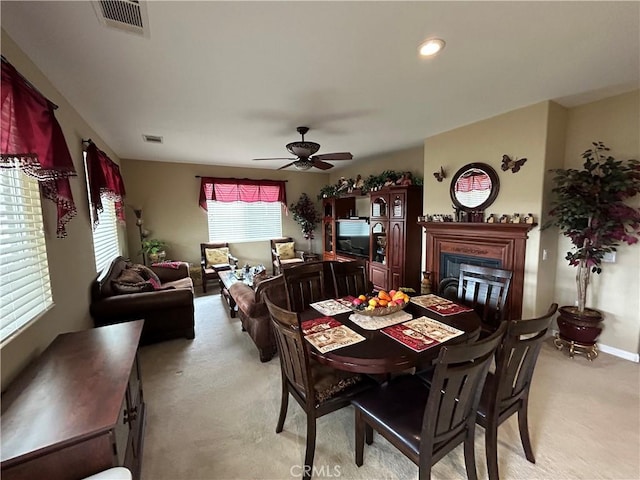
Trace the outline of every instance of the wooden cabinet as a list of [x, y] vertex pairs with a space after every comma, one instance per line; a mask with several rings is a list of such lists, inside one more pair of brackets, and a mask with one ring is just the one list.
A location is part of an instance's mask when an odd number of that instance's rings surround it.
[[139, 320], [59, 335], [42, 354], [12, 382], [2, 397], [1, 475], [3, 480], [46, 478], [50, 480], [76, 480], [116, 466], [125, 466], [132, 471], [134, 479], [140, 478], [140, 471], [146, 413], [137, 353], [143, 320]]
[[322, 200], [323, 220], [322, 228], [323, 240], [323, 260], [337, 260], [337, 255], [336, 248], [337, 248], [336, 225], [336, 221], [340, 219], [346, 219], [355, 214], [356, 208], [356, 204], [355, 197], [345, 197], [343, 198], [327, 198]]
[[396, 289], [400, 287], [410, 287], [419, 292], [420, 288], [421, 247], [422, 231], [417, 221], [422, 212], [422, 186], [392, 186], [370, 194], [371, 205], [370, 220], [371, 229], [370, 242], [370, 266], [369, 270], [370, 278], [376, 288], [385, 290]]

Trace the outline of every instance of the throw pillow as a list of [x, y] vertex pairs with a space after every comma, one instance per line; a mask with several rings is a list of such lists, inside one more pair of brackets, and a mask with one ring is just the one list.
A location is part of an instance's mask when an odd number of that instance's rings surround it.
[[144, 279], [134, 268], [128, 268], [123, 270], [117, 278], [112, 281], [112, 285], [113, 289], [116, 293], [123, 294], [137, 293], [149, 291], [153, 291], [154, 289], [152, 284]]
[[285, 260], [292, 259], [296, 258], [295, 253], [295, 242], [287, 242], [283, 243], [276, 243], [276, 251], [280, 257], [281, 260]]
[[115, 280], [116, 282], [133, 284], [138, 283], [146, 281], [135, 269], [127, 268], [123, 270]]
[[136, 271], [145, 281], [151, 281], [154, 287], [158, 286], [159, 289], [161, 283], [160, 279], [154, 271], [148, 267], [144, 265], [140, 264], [136, 264], [131, 267], [131, 271], [132, 270]]
[[207, 268], [211, 267], [218, 264], [229, 264], [228, 254], [229, 255], [229, 247], [220, 247], [222, 248], [205, 249], [205, 253]]

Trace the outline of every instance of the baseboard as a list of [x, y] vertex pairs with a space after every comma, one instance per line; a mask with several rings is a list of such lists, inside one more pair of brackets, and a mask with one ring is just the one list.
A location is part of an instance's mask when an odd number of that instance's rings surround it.
[[[635, 363], [640, 363], [640, 354], [636, 353], [629, 352], [613, 347], [598, 343], [597, 345], [599, 351], [610, 354], [617, 357], [634, 362]], [[553, 336], [555, 336], [558, 331], [556, 330], [552, 330]]]

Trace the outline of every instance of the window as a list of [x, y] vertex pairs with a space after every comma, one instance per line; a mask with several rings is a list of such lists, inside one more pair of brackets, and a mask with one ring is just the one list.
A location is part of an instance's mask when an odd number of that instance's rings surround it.
[[[119, 242], [115, 204], [114, 200], [107, 198], [107, 195], [101, 195], [103, 211], [98, 213], [98, 219], [94, 218], [94, 209], [90, 207], [91, 220], [94, 227], [92, 231], [93, 239], [93, 245], [96, 267], [96, 271], [100, 272], [109, 265], [111, 261], [121, 253]], [[85, 154], [85, 172], [88, 172], [86, 161], [86, 151]], [[87, 177], [87, 187], [90, 192], [90, 185]], [[91, 193], [87, 196], [91, 199]]]
[[1, 169], [0, 174], [0, 341], [3, 341], [34, 319], [53, 305], [51, 290], [38, 182], [33, 178], [24, 174], [18, 169]]
[[261, 241], [282, 236], [282, 225], [281, 220], [282, 206], [281, 202], [223, 202], [207, 200], [209, 242], [238, 242]]

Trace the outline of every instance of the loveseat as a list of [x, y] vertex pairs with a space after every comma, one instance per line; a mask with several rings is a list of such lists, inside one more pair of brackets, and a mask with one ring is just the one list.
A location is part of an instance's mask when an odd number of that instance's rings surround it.
[[[92, 283], [90, 312], [96, 327], [139, 319], [145, 319], [142, 335], [141, 343], [148, 343], [175, 338], [184, 337], [191, 339], [195, 337], [194, 320], [193, 283], [189, 273], [189, 265], [184, 262], [172, 262], [163, 267], [148, 267], [134, 264], [124, 257], [119, 256], [114, 259], [108, 268], [104, 269]], [[142, 282], [138, 281], [142, 276]]]
[[275, 355], [277, 348], [274, 334], [272, 330], [270, 318], [264, 299], [265, 292], [269, 289], [269, 297], [272, 302], [282, 307], [286, 307], [286, 293], [282, 274], [262, 281], [255, 287], [255, 290], [242, 282], [236, 282], [228, 289], [237, 306], [237, 311], [243, 328], [249, 335], [258, 349], [261, 362], [267, 362]]

